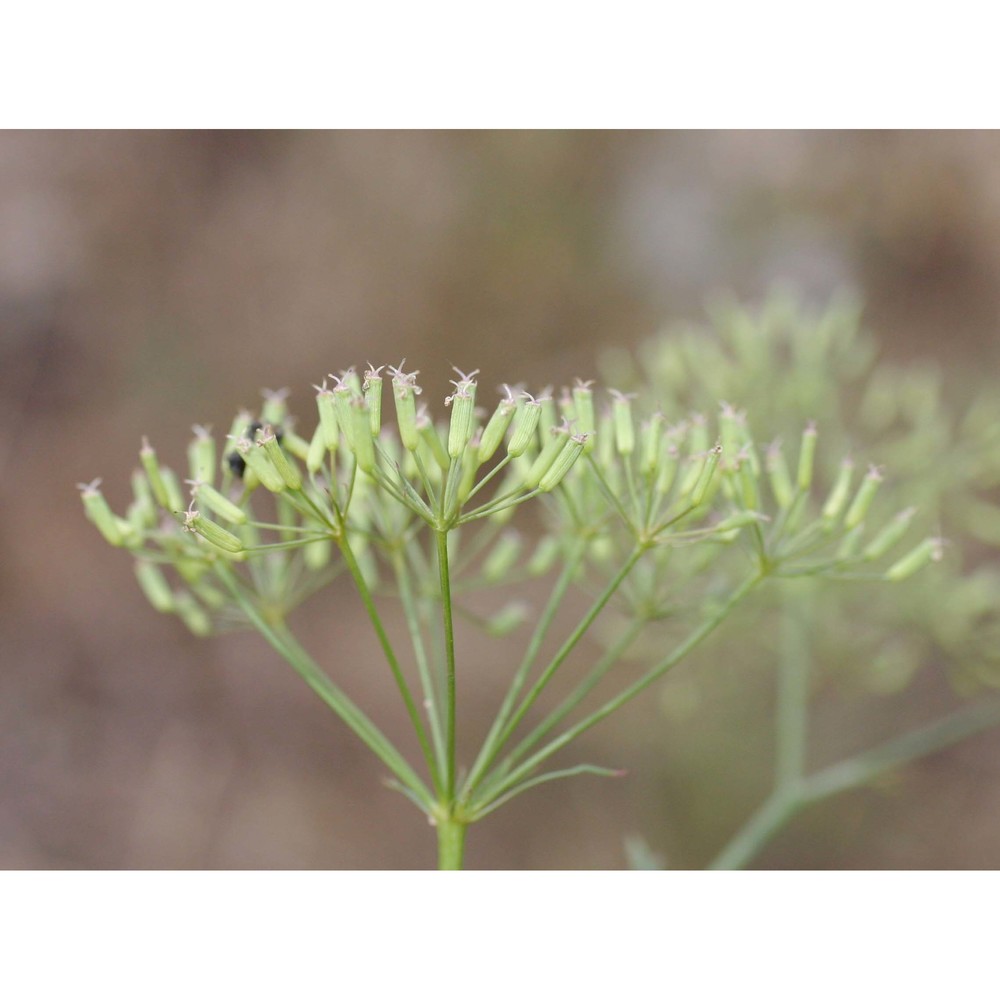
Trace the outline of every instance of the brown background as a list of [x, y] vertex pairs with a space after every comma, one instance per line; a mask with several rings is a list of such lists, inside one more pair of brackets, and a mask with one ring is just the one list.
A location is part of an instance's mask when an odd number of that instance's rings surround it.
[[[434, 398], [443, 394], [451, 364], [482, 369], [483, 388], [510, 379], [539, 384], [593, 376], [601, 348], [633, 345], [672, 318], [699, 317], [705, 295], [720, 286], [756, 299], [775, 280], [791, 281], [819, 301], [844, 284], [859, 290], [889, 355], [934, 358], [957, 370], [995, 356], [1000, 285], [1000, 136], [984, 133], [119, 133], [0, 134], [0, 865], [8, 867], [423, 867], [433, 862], [433, 842], [419, 813], [379, 784], [382, 770], [255, 635], [198, 641], [144, 604], [125, 554], [109, 549], [82, 516], [74, 483], [102, 475], [111, 504], [123, 509], [140, 436], [148, 432], [164, 459], [180, 464], [193, 421], [225, 428], [239, 405], [255, 406], [259, 386], [290, 386], [301, 413], [311, 414], [311, 383], [350, 364], [409, 361]], [[590, 734], [578, 757], [629, 768], [624, 781], [582, 779], [524, 796], [472, 831], [468, 860], [473, 867], [621, 867], [623, 835], [639, 832], [676, 866], [703, 865], [761, 790], [765, 766], [754, 743], [732, 744], [733, 713], [763, 713], [763, 702], [706, 712], [696, 742], [672, 735], [655, 696]], [[850, 794], [801, 818], [760, 860], [775, 867], [992, 867], [1000, 865], [999, 739], [988, 735], [915, 766], [883, 789]], [[404, 724], [388, 680], [345, 590], [303, 615], [303, 634], [343, 683], [390, 731]], [[461, 688], [468, 734], [483, 730], [510, 665], [502, 650], [472, 654]]]

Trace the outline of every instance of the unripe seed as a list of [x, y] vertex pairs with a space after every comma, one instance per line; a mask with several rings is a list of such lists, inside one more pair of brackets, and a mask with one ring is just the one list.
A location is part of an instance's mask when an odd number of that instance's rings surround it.
[[867, 560], [876, 560], [886, 553], [900, 541], [908, 529], [916, 510], [914, 506], [902, 511], [872, 539], [864, 549], [862, 555]]
[[198, 510], [190, 510], [185, 513], [184, 528], [199, 535], [212, 545], [227, 552], [234, 553], [243, 551], [244, 547], [243, 543], [239, 538], [216, 523], [206, 518]]
[[246, 438], [242, 438], [236, 442], [237, 451], [244, 460], [248, 471], [252, 472], [263, 486], [271, 492], [278, 493], [283, 492], [286, 487], [284, 480], [271, 462], [266, 453], [258, 446], [252, 443]]
[[644, 421], [640, 429], [640, 449], [639, 472], [645, 476], [652, 476], [657, 469], [661, 449], [662, 435], [663, 415], [657, 411], [648, 421]]
[[560, 419], [552, 393], [552, 385], [546, 387], [538, 397], [540, 408], [538, 431], [540, 442], [545, 443], [548, 434], [553, 428], [560, 426]]
[[554, 564], [561, 550], [561, 546], [557, 538], [547, 534], [539, 542], [527, 565], [528, 572], [532, 575], [542, 575], [548, 572]]
[[499, 539], [484, 562], [482, 572], [484, 578], [489, 581], [494, 582], [501, 580], [515, 565], [523, 547], [523, 539], [517, 531], [507, 531]]
[[587, 441], [584, 447], [584, 453], [589, 454], [594, 449], [596, 427], [593, 398], [592, 382], [576, 379], [572, 392], [572, 396], [574, 407], [575, 429], [579, 433], [588, 435]]
[[415, 378], [418, 372], [405, 373], [399, 368], [390, 368], [398, 427], [403, 448], [414, 453], [419, 446], [420, 438], [418, 431], [415, 396], [422, 391], [415, 385]]
[[578, 434], [571, 437], [566, 445], [559, 450], [555, 459], [540, 479], [538, 487], [541, 492], [551, 492], [564, 478], [583, 452], [588, 440], [588, 435]]
[[354, 398], [350, 405], [352, 416], [352, 430], [351, 437], [352, 449], [359, 468], [372, 475], [375, 470], [375, 456], [374, 439], [367, 402], [361, 398]]
[[316, 399], [320, 422], [319, 426], [323, 434], [324, 447], [333, 452], [338, 446], [340, 433], [335, 410], [334, 395], [324, 379], [322, 386], [315, 387], [317, 391]]
[[542, 403], [524, 392], [513, 419], [513, 428], [507, 449], [509, 455], [516, 458], [524, 454], [534, 439], [535, 431], [539, 423]]
[[800, 449], [797, 473], [797, 484], [799, 489], [804, 492], [808, 491], [812, 483], [817, 437], [817, 431], [814, 423], [810, 422], [803, 432]]
[[853, 472], [853, 461], [849, 458], [844, 458], [841, 463], [840, 470], [829, 495], [822, 509], [822, 516], [829, 526], [839, 518], [845, 507], [850, 489]]
[[486, 626], [489, 634], [495, 637], [501, 637], [510, 633], [524, 623], [528, 616], [528, 607], [524, 601], [514, 601], [507, 605], [487, 620]]
[[473, 372], [467, 376], [460, 372], [460, 380], [453, 382], [456, 391], [445, 400], [446, 405], [451, 407], [451, 416], [448, 440], [448, 455], [452, 460], [460, 457], [471, 440], [475, 427], [475, 401], [476, 383], [472, 378], [478, 372]]
[[172, 613], [175, 609], [174, 596], [165, 578], [159, 568], [153, 563], [143, 560], [137, 560], [134, 568], [137, 579], [143, 592], [155, 610], [164, 613]]
[[550, 430], [548, 440], [526, 473], [523, 484], [524, 488], [529, 491], [536, 489], [545, 475], [553, 465], [557, 457], [569, 442], [569, 434], [566, 429], [557, 427]]
[[497, 406], [483, 430], [478, 449], [478, 459], [480, 463], [485, 463], [491, 459], [502, 442], [517, 409], [517, 404], [509, 387], [504, 385], [506, 396]]
[[301, 437], [293, 430], [286, 425], [280, 442], [281, 446], [288, 454], [293, 456], [303, 462], [307, 461], [310, 446], [310, 442]]
[[282, 425], [288, 416], [287, 399], [289, 391], [286, 387], [278, 390], [262, 390], [264, 401], [261, 411], [261, 422], [276, 427]]
[[614, 390], [609, 390], [613, 397], [612, 408], [612, 415], [616, 447], [619, 454], [623, 456], [630, 456], [635, 450], [635, 432], [631, 404], [632, 394], [627, 395]]
[[371, 431], [372, 436], [377, 438], [381, 430], [381, 405], [383, 384], [381, 374], [383, 366], [376, 368], [370, 364], [364, 375], [363, 388], [364, 397], [368, 406]]
[[214, 479], [216, 464], [216, 449], [215, 442], [206, 428], [199, 425], [194, 425], [193, 429], [195, 436], [188, 446], [188, 454], [190, 478], [202, 482], [211, 483]]
[[766, 466], [772, 493], [777, 504], [783, 510], [787, 509], [793, 501], [794, 492], [788, 467], [778, 441], [774, 441], [768, 448], [766, 452]]
[[876, 466], [870, 466], [868, 473], [864, 478], [852, 503], [845, 517], [844, 523], [847, 528], [852, 528], [861, 523], [865, 517], [869, 509], [883, 477], [881, 472]]
[[302, 483], [301, 476], [297, 468], [284, 452], [275, 435], [270, 427], [266, 427], [258, 439], [258, 447], [262, 447], [285, 487], [294, 491], [301, 489]]
[[179, 591], [174, 594], [175, 611], [192, 633], [199, 637], [205, 637], [211, 634], [212, 629], [210, 618], [203, 608], [199, 605], [192, 595], [186, 591]]
[[86, 515], [110, 544], [119, 547], [125, 545], [125, 537], [118, 518], [114, 515], [99, 488], [101, 479], [96, 479], [88, 484], [78, 484]]
[[195, 483], [192, 490], [192, 496], [200, 503], [224, 519], [234, 524], [244, 524], [247, 520], [246, 512], [209, 484], [205, 483]]
[[139, 455], [155, 499], [159, 506], [165, 509], [171, 509], [170, 498], [163, 480], [155, 451], [149, 443], [147, 438], [143, 437]]
[[314, 476], [323, 466], [327, 447], [325, 430], [321, 422], [319, 423], [310, 442], [305, 462], [307, 470]]
[[932, 561], [940, 561], [943, 556], [943, 541], [939, 538], [929, 538], [922, 542], [888, 569], [884, 575], [885, 579], [892, 582], [899, 582], [911, 576]]
[[160, 468], [161, 477], [168, 499], [168, 509], [174, 513], [182, 511], [186, 505], [184, 494], [179, 480], [175, 472], [166, 465]]
[[690, 497], [690, 504], [694, 507], [698, 507], [705, 499], [720, 460], [722, 451], [721, 444], [717, 444], [706, 455]]

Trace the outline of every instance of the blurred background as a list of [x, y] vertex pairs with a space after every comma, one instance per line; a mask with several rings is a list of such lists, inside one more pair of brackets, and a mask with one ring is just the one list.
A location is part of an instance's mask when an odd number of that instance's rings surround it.
[[[192, 422], [224, 432], [239, 406], [257, 407], [260, 387], [291, 387], [293, 407], [312, 426], [313, 383], [350, 364], [408, 361], [434, 400], [444, 394], [451, 365], [481, 369], [482, 398], [503, 380], [541, 385], [594, 376], [602, 349], [634, 346], [672, 320], [701, 317], [705, 296], [721, 288], [756, 301], [778, 280], [821, 302], [840, 287], [858, 291], [888, 356], [937, 360], [954, 371], [971, 371], [995, 358], [1000, 307], [1000, 135], [993, 133], [535, 133], [9, 132], [0, 134], [0, 838], [0, 866], [8, 868], [412, 868], [434, 864], [434, 844], [421, 814], [380, 783], [382, 768], [260, 639], [251, 633], [199, 641], [145, 604], [126, 554], [109, 548], [83, 516], [74, 484], [101, 475], [112, 507], [124, 509], [141, 436], [148, 433], [164, 462], [181, 465]], [[624, 836], [638, 833], [672, 866], [704, 865], [745, 815], [766, 775], [766, 747], [738, 714], [767, 716], [753, 699], [700, 715], [695, 739], [680, 737], [652, 695], [590, 733], [576, 757], [630, 770], [623, 780], [581, 778], [527, 794], [472, 829], [466, 862], [478, 868], [616, 868], [625, 865]], [[758, 860], [765, 867], [1000, 867], [1000, 738], [990, 733], [919, 763], [880, 789], [851, 793], [801, 816]], [[387, 729], [405, 725], [389, 676], [356, 613], [350, 590], [334, 588], [326, 605], [305, 609], [302, 635], [342, 685]], [[460, 680], [469, 744], [484, 730], [504, 688], [509, 661], [463, 632], [468, 673]]]

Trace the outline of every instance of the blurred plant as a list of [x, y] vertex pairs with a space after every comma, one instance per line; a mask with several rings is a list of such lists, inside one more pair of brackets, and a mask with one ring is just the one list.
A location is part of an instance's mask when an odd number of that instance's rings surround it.
[[[213, 437], [197, 426], [188, 452], [191, 500], [188, 506], [177, 477], [144, 441], [133, 483], [134, 499], [123, 518], [113, 514], [95, 482], [82, 487], [86, 512], [110, 543], [132, 551], [140, 585], [156, 609], [178, 615], [199, 636], [233, 625], [255, 627], [390, 770], [392, 784], [424, 812], [437, 830], [440, 868], [461, 867], [467, 827], [530, 787], [572, 775], [617, 773], [588, 763], [541, 771], [552, 756], [673, 669], [766, 580], [813, 585], [818, 580], [903, 582], [943, 554], [938, 537], [907, 543], [913, 514], [885, 501], [881, 472], [873, 468], [855, 485], [844, 472], [828, 491], [818, 476], [817, 428], [797, 427], [798, 451], [792, 468], [778, 449], [761, 455], [742, 413], [726, 406], [712, 425], [701, 416], [670, 423], [654, 402], [679, 415], [671, 395], [609, 393], [609, 405], [598, 414], [592, 385], [581, 381], [554, 398], [504, 386], [500, 403], [487, 415], [476, 408], [477, 373], [457, 373], [448, 422], [436, 423], [417, 401], [422, 389], [402, 366], [389, 369], [396, 427], [382, 424], [382, 369], [348, 370], [317, 388], [318, 422], [310, 438], [298, 436], [283, 393], [267, 393], [260, 415], [238, 414], [220, 460]], [[344, 571], [350, 576], [407, 711], [423, 758], [423, 775], [301, 646], [287, 623], [292, 610]], [[491, 727], [467, 770], [458, 767], [456, 691], [460, 674], [453, 621], [469, 595], [486, 593], [494, 603], [479, 623], [501, 642], [529, 618], [534, 624]], [[623, 623], [602, 657], [572, 678], [563, 667], [612, 600]], [[655, 623], [685, 626], [667, 654], [662, 646], [633, 680], [614, 669], [633, 642]], [[541, 653], [572, 588], [587, 592], [591, 601], [550, 657]], [[552, 579], [548, 599], [541, 610], [504, 602], [510, 585], [532, 577]], [[408, 629], [411, 656], [404, 662], [383, 621], [385, 599], [398, 600]], [[541, 510], [544, 530], [530, 552], [510, 521], [528, 503]], [[558, 689], [551, 709], [535, 712], [540, 698]], [[587, 700], [606, 681], [609, 689], [599, 698]]]
[[[957, 692], [966, 696], [1000, 684], [1000, 575], [988, 549], [1000, 545], [1000, 404], [993, 383], [974, 394], [962, 385], [959, 405], [949, 405], [942, 371], [928, 363], [902, 366], [879, 360], [876, 340], [861, 328], [859, 303], [843, 294], [818, 311], [808, 308], [787, 291], [774, 291], [756, 311], [723, 297], [709, 304], [709, 326], [676, 328], [644, 343], [635, 358], [624, 352], [607, 353], [602, 368], [617, 383], [695, 411], [722, 406], [723, 419], [743, 419], [732, 403], [752, 412], [756, 431], [772, 440], [761, 460], [776, 486], [783, 476], [782, 445], [807, 417], [818, 420], [825, 444], [817, 463], [816, 478], [829, 492], [823, 515], [843, 517], [846, 548], [870, 555], [897, 539], [909, 526], [949, 537], [949, 556], [937, 571], [904, 588], [783, 587], [770, 589], [770, 608], [758, 601], [763, 628], [738, 633], [739, 650], [714, 649], [715, 657], [738, 657], [743, 664], [762, 659], [777, 663], [773, 793], [713, 861], [714, 867], [743, 867], [797, 811], [821, 798], [870, 782], [876, 775], [1000, 722], [998, 702], [985, 698], [866, 752], [807, 775], [809, 697], [818, 677], [848, 671], [874, 694], [889, 695], [903, 690], [922, 668], [945, 667]], [[857, 478], [855, 455], [877, 456], [893, 474], [878, 490], [880, 501], [901, 509], [877, 537], [864, 544], [856, 536], [866, 518], [845, 502]], [[855, 503], [877, 486], [882, 474], [873, 469], [862, 477]]]

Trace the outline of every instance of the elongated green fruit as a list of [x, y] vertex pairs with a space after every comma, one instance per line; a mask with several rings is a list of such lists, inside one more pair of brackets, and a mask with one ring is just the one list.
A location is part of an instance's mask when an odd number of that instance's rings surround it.
[[247, 520], [246, 512], [226, 497], [212, 486], [206, 483], [196, 483], [192, 490], [192, 494], [197, 501], [224, 519], [234, 524], [244, 524]]
[[884, 574], [884, 578], [891, 582], [899, 582], [913, 575], [932, 561], [940, 561], [943, 555], [943, 541], [939, 538], [927, 538], [889, 568]]
[[198, 510], [190, 510], [185, 514], [184, 529], [198, 534], [211, 544], [224, 551], [231, 553], [241, 552], [244, 548], [243, 542], [239, 538], [216, 523], [206, 518]]

